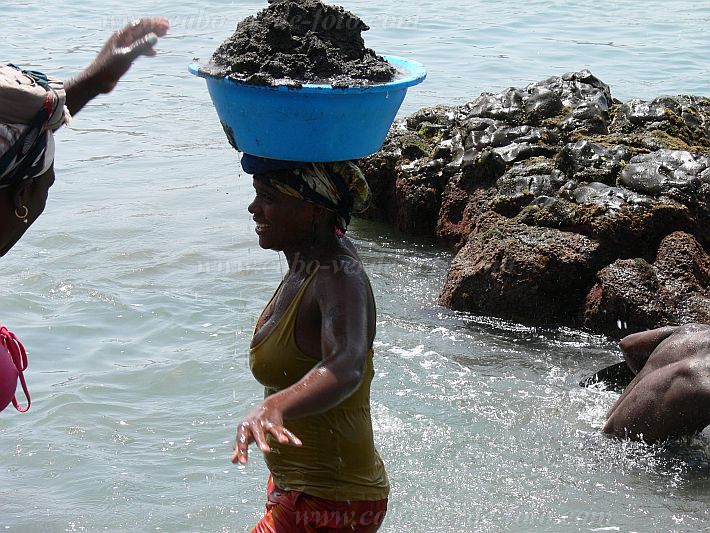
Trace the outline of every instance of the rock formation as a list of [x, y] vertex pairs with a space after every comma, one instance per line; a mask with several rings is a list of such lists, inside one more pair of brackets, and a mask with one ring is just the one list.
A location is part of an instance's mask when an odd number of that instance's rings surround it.
[[609, 87], [586, 70], [491, 94], [485, 93], [466, 105], [427, 107], [396, 123], [381, 151], [360, 162], [373, 190], [373, 203], [364, 216], [386, 221], [407, 232], [431, 237], [456, 250], [439, 301], [450, 308], [529, 322], [563, 322], [616, 336], [667, 324], [710, 320], [710, 97], [680, 96], [622, 102], [613, 99]]

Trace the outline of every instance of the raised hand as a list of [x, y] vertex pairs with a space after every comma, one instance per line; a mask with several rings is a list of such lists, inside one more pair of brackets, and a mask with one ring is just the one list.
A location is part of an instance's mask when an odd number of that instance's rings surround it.
[[86, 70], [85, 74], [94, 82], [99, 93], [108, 93], [114, 88], [120, 79], [129, 69], [134, 61], [141, 55], [152, 56], [156, 55], [154, 45], [158, 42], [158, 38], [164, 36], [169, 28], [169, 21], [164, 18], [142, 18], [126, 26], [112, 35], [104, 45], [96, 58]]
[[65, 87], [67, 99], [66, 104], [71, 114], [75, 115], [90, 101], [99, 94], [107, 93], [113, 90], [120, 79], [129, 69], [134, 61], [141, 55], [152, 56], [156, 54], [154, 47], [160, 36], [164, 36], [169, 28], [169, 21], [164, 18], [142, 18], [128, 25], [113, 34], [106, 42], [97, 56], [91, 64], [77, 76], [65, 83]]

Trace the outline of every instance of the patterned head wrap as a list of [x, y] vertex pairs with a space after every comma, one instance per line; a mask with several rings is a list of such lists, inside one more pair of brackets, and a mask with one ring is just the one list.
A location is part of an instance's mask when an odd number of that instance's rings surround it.
[[322, 206], [336, 214], [336, 232], [341, 238], [350, 222], [352, 213], [364, 211], [368, 206], [371, 193], [368, 185], [360, 169], [353, 163], [349, 161], [322, 163], [313, 163], [272, 160], [244, 154], [241, 161], [244, 171], [284, 194]]
[[62, 82], [35, 71], [24, 71], [13, 65], [0, 65], [0, 189], [12, 186], [24, 180], [38, 176], [46, 172], [52, 165], [54, 158], [54, 144], [53, 133], [62, 125], [69, 122], [71, 117], [65, 105], [66, 97]]

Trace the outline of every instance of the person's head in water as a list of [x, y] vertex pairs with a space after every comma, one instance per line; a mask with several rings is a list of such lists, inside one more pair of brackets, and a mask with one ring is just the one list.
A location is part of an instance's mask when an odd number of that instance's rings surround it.
[[66, 98], [62, 82], [37, 72], [23, 71], [11, 65], [0, 65], [0, 257], [6, 254], [44, 210], [49, 189], [54, 181], [54, 131], [70, 120], [69, 113], [65, 106]]
[[317, 163], [287, 162], [266, 159], [244, 154], [241, 165], [246, 173], [253, 174], [256, 196], [249, 208], [257, 225], [256, 229], [261, 247], [288, 252], [303, 250], [315, 244], [343, 237], [350, 222], [352, 213], [362, 211], [369, 201], [370, 191], [360, 169], [351, 162]]

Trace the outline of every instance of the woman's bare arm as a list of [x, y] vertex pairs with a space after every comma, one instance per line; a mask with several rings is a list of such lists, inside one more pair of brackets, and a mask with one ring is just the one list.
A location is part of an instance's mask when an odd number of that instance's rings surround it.
[[374, 321], [371, 312], [370, 291], [360, 265], [357, 269], [340, 268], [338, 272], [328, 271], [318, 275], [313, 287], [321, 314], [321, 346], [322, 360], [297, 383], [268, 397], [257, 406], [238, 426], [236, 444], [232, 459], [233, 463], [246, 463], [248, 458], [248, 447], [251, 442], [256, 442], [262, 452], [268, 453], [270, 449], [266, 441], [266, 434], [270, 433], [282, 444], [301, 445], [300, 440], [283, 426], [284, 419], [295, 419], [322, 413], [339, 404], [351, 395], [361, 384], [365, 365], [373, 335]]

